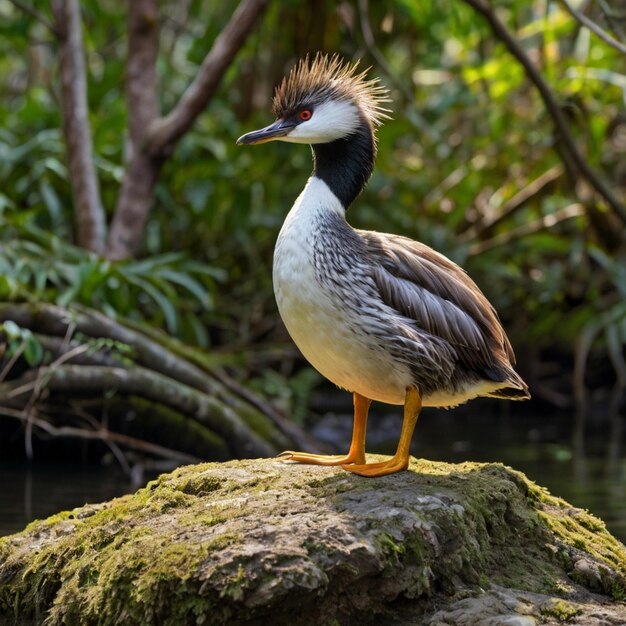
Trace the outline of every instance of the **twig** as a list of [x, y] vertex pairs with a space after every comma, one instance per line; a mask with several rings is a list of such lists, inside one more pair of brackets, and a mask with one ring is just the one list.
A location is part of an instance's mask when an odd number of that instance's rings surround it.
[[510, 217], [528, 202], [528, 200], [545, 188], [549, 184], [556, 180], [562, 175], [564, 170], [563, 165], [559, 163], [551, 168], [529, 183], [503, 204], [498, 213], [498, 215], [488, 222], [477, 225], [473, 225], [459, 236], [459, 241], [466, 241], [490, 235], [493, 231], [501, 222]]
[[[198, 463], [201, 459], [194, 456], [126, 435], [103, 429], [91, 430], [66, 426], [56, 427], [48, 421], [34, 416], [32, 420], [32, 425], [55, 437], [70, 437], [111, 442], [125, 446], [129, 448], [185, 463]], [[0, 406], [0, 414], [25, 422], [26, 419], [22, 412], [5, 406]]]
[[[402, 93], [407, 102], [414, 102], [415, 97], [414, 94], [398, 76], [394, 72], [384, 56], [377, 46], [369, 18], [369, 13], [368, 0], [359, 0], [358, 4], [359, 10], [359, 20], [364, 42], [367, 49], [380, 67]], [[409, 121], [414, 122], [419, 131], [425, 134], [429, 138], [432, 143], [437, 144], [441, 142], [441, 136], [436, 130], [433, 125], [427, 123], [420, 113], [414, 109]]]
[[470, 256], [475, 256], [493, 248], [509, 244], [511, 242], [534, 233], [551, 228], [562, 221], [585, 215], [585, 209], [583, 205], [579, 203], [574, 203], [540, 219], [500, 234], [488, 240], [476, 243], [470, 247], [468, 252]]
[[612, 9], [605, 0], [598, 0], [598, 3], [605, 18], [612, 29], [618, 35], [622, 38], [626, 38], [626, 34], [621, 26], [618, 22], [618, 19], [626, 20], [626, 13], [624, 13], [619, 17], [614, 13]]
[[6, 377], [25, 350], [27, 344], [22, 343], [16, 350], [4, 367], [0, 373], [0, 383], [3, 382]]
[[58, 31], [54, 24], [43, 14], [31, 6], [25, 3], [20, 0], [9, 0], [9, 2], [22, 11], [35, 19], [43, 25], [52, 33], [58, 36]]
[[617, 198], [605, 183], [584, 159], [577, 147], [564, 116], [550, 88], [517, 40], [512, 35], [499, 19], [493, 9], [482, 0], [462, 0], [486, 18], [494, 34], [505, 44], [509, 51], [523, 67], [529, 79], [536, 87], [554, 124], [562, 143], [563, 149], [566, 150], [577, 170], [605, 200], [622, 222], [626, 225], [626, 208]]
[[69, 169], [75, 207], [75, 216], [77, 227], [77, 244], [100, 255], [104, 250], [106, 224], [94, 162], [92, 135], [88, 117], [87, 86], [79, 0], [53, 0], [52, 7], [59, 42], [60, 56], [59, 62], [60, 68], [62, 98], [61, 117], [67, 152]]
[[184, 93], [172, 111], [152, 125], [147, 142], [149, 152], [154, 155], [158, 154], [169, 155], [177, 142], [189, 129], [206, 106], [213, 95], [223, 75], [268, 4], [269, 0], [242, 0], [229, 21], [215, 41], [210, 51], [204, 59], [197, 76]]
[[626, 54], [626, 45], [617, 40], [604, 30], [595, 22], [569, 4], [568, 0], [561, 0], [566, 9], [577, 21], [590, 30], [606, 43], [614, 48], [623, 54]]

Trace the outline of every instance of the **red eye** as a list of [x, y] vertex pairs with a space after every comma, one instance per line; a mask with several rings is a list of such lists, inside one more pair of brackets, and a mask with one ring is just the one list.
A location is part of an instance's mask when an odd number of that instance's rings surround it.
[[303, 109], [303, 110], [299, 112], [298, 116], [301, 121], [307, 121], [311, 119], [312, 115], [312, 114], [311, 110], [307, 109]]

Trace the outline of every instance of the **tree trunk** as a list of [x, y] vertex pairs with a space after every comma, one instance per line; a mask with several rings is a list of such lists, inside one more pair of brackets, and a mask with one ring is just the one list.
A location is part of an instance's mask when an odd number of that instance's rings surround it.
[[176, 144], [189, 129], [208, 104], [227, 69], [266, 7], [270, 0], [243, 0], [205, 58], [197, 76], [187, 89], [174, 109], [164, 117], [159, 118], [156, 103], [156, 56], [158, 49], [158, 3], [154, 0], [140, 0], [132, 3], [129, 18], [129, 66], [127, 94], [128, 98], [130, 141], [130, 155], [111, 228], [107, 248], [107, 256], [112, 259], [123, 259], [136, 255], [140, 248], [146, 223], [153, 200], [154, 192], [162, 164], [172, 153]]
[[92, 135], [88, 118], [87, 86], [79, 0], [53, 0], [52, 7], [55, 22], [54, 31], [59, 39], [60, 57], [59, 63], [60, 69], [62, 103], [61, 114], [69, 167], [69, 171], [75, 207], [76, 239], [78, 245], [99, 254], [103, 254], [105, 246], [106, 224], [93, 157]]

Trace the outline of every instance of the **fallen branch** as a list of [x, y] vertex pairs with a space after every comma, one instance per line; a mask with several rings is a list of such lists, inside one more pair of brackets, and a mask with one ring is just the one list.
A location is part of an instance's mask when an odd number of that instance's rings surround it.
[[262, 439], [245, 424], [234, 411], [214, 398], [153, 371], [136, 366], [131, 369], [119, 367], [103, 367], [79, 365], [42, 366], [36, 371], [29, 371], [18, 379], [0, 384], [0, 396], [10, 408], [23, 407], [37, 391], [44, 387], [50, 392], [77, 392], [103, 395], [112, 392], [140, 396], [166, 405], [201, 423], [227, 440], [234, 454], [239, 457], [272, 456], [274, 452], [272, 446]]
[[268, 418], [269, 405], [222, 372], [203, 363], [202, 355], [165, 336], [148, 336], [138, 328], [132, 328], [89, 309], [69, 310], [48, 304], [0, 303], [0, 321], [12, 320], [19, 326], [30, 330], [43, 348], [43, 363], [39, 366], [30, 366], [22, 356], [0, 359], [0, 369], [6, 378], [0, 382], [0, 403], [6, 408], [17, 410], [24, 416], [26, 448], [31, 451], [32, 418], [43, 412], [53, 417], [54, 425], [75, 427], [75, 416], [85, 417], [81, 410], [93, 417], [85, 423], [88, 430], [108, 430], [108, 418], [121, 425], [131, 417], [135, 436], [161, 441], [163, 431], [172, 432], [165, 442], [175, 448], [178, 440], [181, 451], [203, 455], [210, 459], [224, 460], [235, 457], [272, 456], [281, 450], [296, 447], [309, 450], [319, 450], [319, 445], [298, 427], [276, 414]]
[[[67, 426], [56, 426], [49, 421], [36, 417], [31, 417], [30, 422], [36, 427], [54, 437], [64, 437], [91, 440], [97, 440], [107, 443], [111, 442], [122, 445], [130, 449], [142, 452], [181, 463], [199, 463], [201, 459], [191, 455], [133, 437], [101, 428], [93, 430]], [[22, 412], [8, 407], [0, 406], [0, 414], [24, 422], [28, 419]]]
[[0, 321], [13, 320], [19, 325], [38, 333], [67, 337], [69, 331], [82, 333], [90, 337], [111, 339], [132, 348], [134, 362], [211, 396], [224, 403], [244, 419], [253, 422], [267, 418], [273, 424], [273, 439], [277, 447], [284, 447], [289, 440], [298, 447], [310, 450], [316, 449], [319, 444], [294, 424], [281, 416], [269, 404], [258, 398], [249, 390], [243, 388], [218, 369], [208, 367], [200, 362], [192, 349], [186, 348], [172, 339], [148, 329], [144, 331], [118, 322], [98, 312], [83, 307], [71, 311], [49, 304], [40, 304], [35, 307], [24, 303], [0, 303]]

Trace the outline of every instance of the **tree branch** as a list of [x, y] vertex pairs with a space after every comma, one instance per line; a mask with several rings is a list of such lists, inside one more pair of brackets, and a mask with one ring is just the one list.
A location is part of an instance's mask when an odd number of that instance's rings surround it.
[[[159, 118], [156, 109], [156, 90], [156, 77], [150, 74], [142, 80], [132, 80], [141, 101], [136, 103], [137, 117], [128, 123], [137, 123], [132, 155], [127, 168], [112, 224], [107, 247], [107, 257], [114, 259], [124, 259], [136, 254], [140, 246], [146, 221], [151, 207], [154, 190], [163, 161], [170, 156], [177, 142], [190, 128], [211, 99], [224, 73], [267, 5], [270, 0], [241, 0], [240, 4], [204, 59], [197, 76], [184, 93], [172, 111], [164, 117]], [[157, 20], [158, 3], [154, 0], [140, 0], [132, 3], [129, 18], [129, 64], [132, 58], [138, 68], [153, 73], [158, 43]], [[135, 97], [129, 90], [129, 98]]]
[[585, 207], [579, 203], [574, 203], [536, 220], [499, 234], [488, 240], [476, 242], [469, 248], [468, 252], [469, 256], [476, 256], [488, 250], [498, 247], [506, 246], [515, 241], [541, 231], [550, 229], [563, 221], [577, 217], [586, 215]]
[[619, 19], [624, 20], [626, 17], [626, 13], [622, 12], [621, 16], [616, 15], [613, 10], [605, 0], [598, 0], [598, 3], [603, 14], [608, 24], [617, 35], [622, 38], [626, 38], [626, 34], [618, 21]]
[[172, 152], [176, 143], [190, 128], [211, 99], [223, 75], [268, 4], [270, 0], [242, 0], [226, 26], [216, 39], [210, 51], [205, 58], [197, 76], [184, 93], [175, 107], [163, 118], [155, 122], [149, 130], [147, 149], [153, 155], [161, 154], [167, 157]]
[[275, 451], [272, 445], [262, 439], [244, 423], [232, 409], [210, 396], [155, 372], [142, 367], [125, 368], [66, 364], [58, 366], [42, 366], [36, 371], [29, 371], [18, 379], [0, 384], [0, 395], [9, 408], [22, 408], [30, 399], [34, 391], [43, 387], [52, 392], [68, 393], [79, 389], [84, 393], [103, 394], [114, 390], [118, 393], [138, 396], [155, 401], [178, 411], [197, 421], [224, 438], [238, 457], [271, 456]]
[[626, 45], [617, 40], [604, 30], [595, 22], [569, 4], [568, 0], [561, 0], [567, 11], [581, 24], [590, 30], [606, 43], [614, 48], [623, 54], [626, 54]]
[[491, 236], [496, 227], [505, 220], [509, 218], [525, 205], [532, 198], [543, 190], [550, 184], [562, 176], [564, 171], [563, 165], [558, 163], [534, 179], [505, 202], [499, 209], [497, 216], [486, 222], [474, 224], [459, 236], [460, 241], [468, 242], [473, 239], [478, 239]]
[[[151, 454], [182, 463], [197, 463], [201, 461], [198, 457], [127, 435], [110, 431], [104, 428], [89, 429], [66, 426], [56, 426], [47, 420], [37, 417], [33, 417], [32, 422], [35, 427], [39, 428], [54, 437], [65, 437], [98, 440], [108, 443], [112, 442], [139, 451]], [[4, 406], [0, 406], [0, 414], [24, 422], [28, 419], [23, 412]]]
[[56, 26], [51, 22], [48, 19], [45, 15], [38, 11], [33, 7], [25, 3], [20, 0], [10, 0], [8, 1], [23, 12], [29, 15], [39, 22], [49, 30], [54, 35], [58, 36], [58, 32]]
[[153, 190], [160, 172], [162, 160], [155, 158], [143, 149], [147, 131], [151, 123], [159, 117], [156, 68], [159, 43], [159, 17], [157, 0], [134, 0], [129, 4], [128, 23], [128, 56], [126, 80], [126, 92], [129, 139], [127, 163], [107, 244], [107, 257], [113, 259], [128, 258], [130, 247], [134, 252], [141, 239], [152, 198]]
[[59, 61], [62, 97], [61, 113], [74, 201], [78, 245], [99, 254], [104, 251], [106, 223], [101, 201], [99, 187], [93, 159], [92, 135], [88, 118], [87, 87], [79, 0], [53, 0], [52, 7], [55, 22], [54, 29], [59, 39], [60, 57]]
[[482, 0], [462, 0], [486, 18], [495, 36], [503, 42], [511, 53], [523, 67], [529, 80], [535, 85], [553, 122], [563, 147], [567, 152], [580, 175], [585, 178], [601, 197], [602, 196], [622, 222], [626, 225], [626, 207], [622, 204], [605, 183], [586, 161], [579, 151], [570, 131], [566, 120], [550, 88], [521, 46], [496, 15], [495, 11]]
[[128, 25], [129, 29], [128, 50], [128, 59], [126, 73], [126, 91], [128, 111], [128, 126], [131, 144], [131, 154], [140, 151], [147, 127], [159, 116], [157, 89], [157, 73], [156, 69], [159, 41], [159, 27], [158, 4], [157, 0], [133, 0], [129, 5]]

